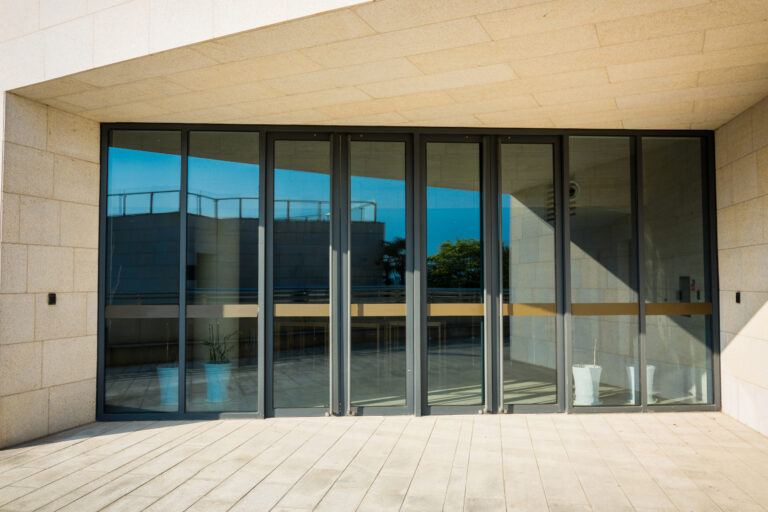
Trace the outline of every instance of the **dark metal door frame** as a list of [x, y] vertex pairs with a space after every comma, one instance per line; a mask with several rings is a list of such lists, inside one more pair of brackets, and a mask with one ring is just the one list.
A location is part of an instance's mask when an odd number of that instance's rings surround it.
[[[554, 129], [498, 129], [245, 125], [112, 123], [101, 125], [100, 242], [99, 254], [97, 403], [95, 412], [99, 420], [199, 418], [342, 414], [441, 414], [491, 412], [602, 412], [719, 410], [721, 404], [719, 354], [719, 307], [715, 196], [714, 135], [709, 131]], [[647, 363], [643, 338], [645, 329], [643, 317], [639, 315], [640, 374], [641, 404], [634, 406], [596, 407], [572, 407], [572, 325], [570, 299], [569, 214], [568, 180], [569, 172], [569, 135], [622, 136], [632, 140], [633, 229], [638, 240], [633, 252], [637, 262], [637, 289], [642, 292], [642, 188], [642, 137], [698, 137], [702, 142], [706, 269], [710, 282], [707, 299], [713, 304], [709, 324], [714, 402], [709, 404], [648, 405], [642, 370]], [[104, 305], [106, 297], [107, 182], [110, 131], [131, 130], [178, 130], [182, 139], [180, 209], [179, 386], [179, 407], [177, 412], [104, 413], [106, 360]], [[189, 131], [258, 131], [260, 168], [259, 277], [259, 357], [258, 412], [248, 413], [186, 413], [185, 408], [185, 377], [184, 306], [186, 294], [186, 264], [185, 195]], [[362, 134], [368, 140], [406, 140], [406, 243], [408, 256], [406, 278], [407, 407], [402, 408], [350, 407], [348, 386], [349, 322], [349, 181], [348, 136]], [[328, 140], [331, 145], [331, 235], [329, 243], [330, 259], [330, 408], [274, 409], [272, 404], [273, 294], [272, 258], [274, 205], [273, 200], [274, 140]], [[481, 144], [481, 198], [484, 275], [484, 404], [480, 406], [427, 406], [426, 366], [426, 143], [432, 141], [473, 141]], [[553, 143], [555, 153], [556, 265], [558, 397], [556, 405], [504, 405], [503, 396], [501, 301], [502, 296], [499, 192], [501, 143]], [[644, 301], [638, 296], [641, 309]]]

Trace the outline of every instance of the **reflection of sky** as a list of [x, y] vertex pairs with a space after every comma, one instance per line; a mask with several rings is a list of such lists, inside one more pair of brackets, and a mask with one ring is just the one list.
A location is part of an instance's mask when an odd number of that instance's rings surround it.
[[358, 202], [374, 202], [377, 207], [376, 213], [377, 221], [385, 223], [385, 240], [392, 241], [396, 238], [405, 238], [405, 186], [403, 180], [399, 180], [352, 176], [351, 181], [351, 198], [353, 209], [351, 213], [353, 221], [362, 219], [371, 221], [373, 217], [373, 208]]
[[427, 253], [431, 255], [436, 253], [442, 242], [465, 238], [472, 238], [481, 239], [480, 194], [476, 191], [472, 191], [432, 187], [427, 187]]
[[274, 219], [286, 219], [288, 206], [290, 209], [290, 219], [306, 218], [312, 220], [318, 220], [318, 213], [324, 219], [329, 219], [330, 181], [330, 174], [309, 172], [276, 168], [274, 175]]
[[[157, 213], [178, 211], [181, 156], [117, 148], [109, 148], [108, 195], [140, 193], [126, 198], [125, 207], [128, 214], [149, 212], [149, 192], [167, 192], [153, 196], [153, 211]], [[209, 214], [214, 210], [214, 199], [227, 198], [258, 198], [259, 165], [189, 157], [188, 182], [189, 193], [205, 196], [210, 199], [189, 196], [189, 212]], [[434, 187], [428, 187], [427, 194], [429, 227], [427, 245], [428, 253], [435, 253], [442, 242], [463, 238], [480, 238], [480, 198], [478, 192]], [[353, 203], [371, 201], [377, 204], [377, 220], [386, 224], [386, 239], [405, 238], [405, 212], [404, 181], [353, 176], [351, 186], [353, 206], [353, 220], [372, 220], [372, 208]], [[291, 218], [317, 218], [318, 206], [317, 201], [321, 201], [322, 216], [328, 217], [330, 193], [330, 178], [328, 174], [282, 169], [275, 169], [275, 218], [284, 218], [286, 214], [286, 200], [291, 200]], [[239, 208], [238, 201], [219, 201], [219, 217], [237, 217]], [[243, 217], [254, 217], [258, 216], [258, 200], [243, 200]], [[123, 209], [122, 198], [111, 198], [108, 207], [108, 215], [119, 215]]]
[[[181, 156], [117, 148], [109, 148], [108, 185], [108, 195], [121, 194], [146, 193], [121, 197], [111, 197], [108, 201], [108, 215], [118, 215], [122, 213], [135, 214], [148, 212], [152, 201], [152, 209], [155, 213], [178, 212]], [[167, 192], [151, 195], [146, 192]]]
[[259, 172], [259, 165], [217, 160], [195, 157], [189, 157], [188, 164], [188, 204], [187, 211], [191, 214], [199, 214], [211, 217], [224, 218], [258, 218]]

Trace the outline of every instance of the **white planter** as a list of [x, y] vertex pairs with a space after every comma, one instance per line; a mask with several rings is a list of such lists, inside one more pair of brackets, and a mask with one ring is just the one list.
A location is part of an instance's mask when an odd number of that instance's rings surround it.
[[228, 400], [228, 388], [231, 370], [231, 361], [226, 363], [204, 363], [207, 389], [207, 402], [223, 402]]
[[655, 399], [653, 397], [655, 392], [654, 385], [654, 381], [656, 366], [648, 364], [646, 368], [647, 396], [648, 403], [655, 403]]
[[178, 402], [178, 366], [174, 365], [161, 365], [156, 368], [159, 384], [161, 396], [161, 404], [166, 405], [176, 405]]
[[[648, 403], [653, 403], [656, 401], [653, 399], [654, 389], [654, 378], [656, 369], [655, 365], [648, 364], [646, 367], [646, 379], [648, 394]], [[637, 389], [637, 382], [635, 377], [637, 369], [635, 366], [627, 366], [627, 370], [631, 400], [630, 404], [635, 404], [634, 398], [635, 400]]]
[[602, 370], [602, 366], [589, 364], [587, 365], [573, 365], [572, 369], [573, 373], [575, 392], [574, 393], [574, 405], [579, 406], [588, 406], [599, 405], [599, 390], [600, 378]]

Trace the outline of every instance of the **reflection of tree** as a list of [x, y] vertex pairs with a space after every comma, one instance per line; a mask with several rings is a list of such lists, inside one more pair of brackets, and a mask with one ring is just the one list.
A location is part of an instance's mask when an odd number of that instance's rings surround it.
[[383, 269], [385, 285], [402, 285], [405, 281], [406, 253], [406, 241], [402, 238], [395, 238], [392, 242], [382, 241], [382, 254], [377, 263]]
[[482, 288], [482, 249], [480, 241], [476, 239], [465, 238], [449, 242], [442, 242], [437, 253], [427, 258], [428, 276], [428, 286], [434, 288]]

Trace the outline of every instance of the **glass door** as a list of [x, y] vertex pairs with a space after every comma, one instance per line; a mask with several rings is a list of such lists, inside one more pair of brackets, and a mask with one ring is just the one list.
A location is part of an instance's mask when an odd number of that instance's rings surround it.
[[342, 151], [347, 157], [348, 182], [347, 223], [348, 251], [345, 256], [346, 298], [342, 301], [347, 310], [345, 335], [347, 410], [355, 414], [410, 413], [412, 401], [412, 390], [409, 377], [412, 373], [411, 327], [407, 312], [410, 301], [412, 258], [409, 223], [411, 216], [409, 187], [412, 187], [409, 176], [410, 147], [407, 139], [401, 136], [371, 135], [356, 134], [346, 137], [347, 147]]
[[425, 257], [420, 263], [425, 268], [426, 312], [425, 324], [420, 330], [426, 342], [422, 344], [422, 359], [426, 359], [424, 392], [428, 412], [434, 407], [470, 406], [473, 411], [485, 404], [485, 360], [484, 247], [481, 181], [482, 163], [482, 143], [479, 137], [439, 138], [435, 137], [425, 141], [422, 150], [422, 160], [425, 172], [424, 211], [426, 215], [422, 240]]
[[569, 187], [574, 192], [570, 194], [569, 235], [569, 255], [572, 347], [571, 351], [572, 407], [631, 406], [640, 404], [639, 371], [639, 310], [637, 286], [636, 211], [633, 172], [633, 140], [629, 137], [599, 136], [574, 136], [569, 139]]
[[260, 163], [259, 132], [190, 131], [188, 147], [186, 241], [186, 411], [191, 412], [256, 412], [259, 407], [259, 289]]
[[268, 188], [271, 198], [269, 209], [271, 224], [267, 244], [271, 262], [268, 285], [271, 291], [272, 317], [267, 329], [268, 363], [271, 377], [267, 381], [267, 398], [273, 414], [325, 414], [331, 405], [331, 245], [332, 225], [331, 210], [332, 147], [330, 134], [313, 135], [277, 135], [270, 138], [269, 144], [272, 151]]
[[556, 200], [556, 171], [559, 167], [559, 139], [550, 137], [524, 138], [502, 137], [499, 152], [499, 190], [502, 299], [501, 304], [501, 346], [497, 368], [501, 377], [501, 408], [510, 411], [546, 408], [556, 410], [562, 390], [558, 378], [559, 368], [562, 355], [562, 337], [558, 312], [560, 280], [556, 262], [559, 249], [559, 207]]

